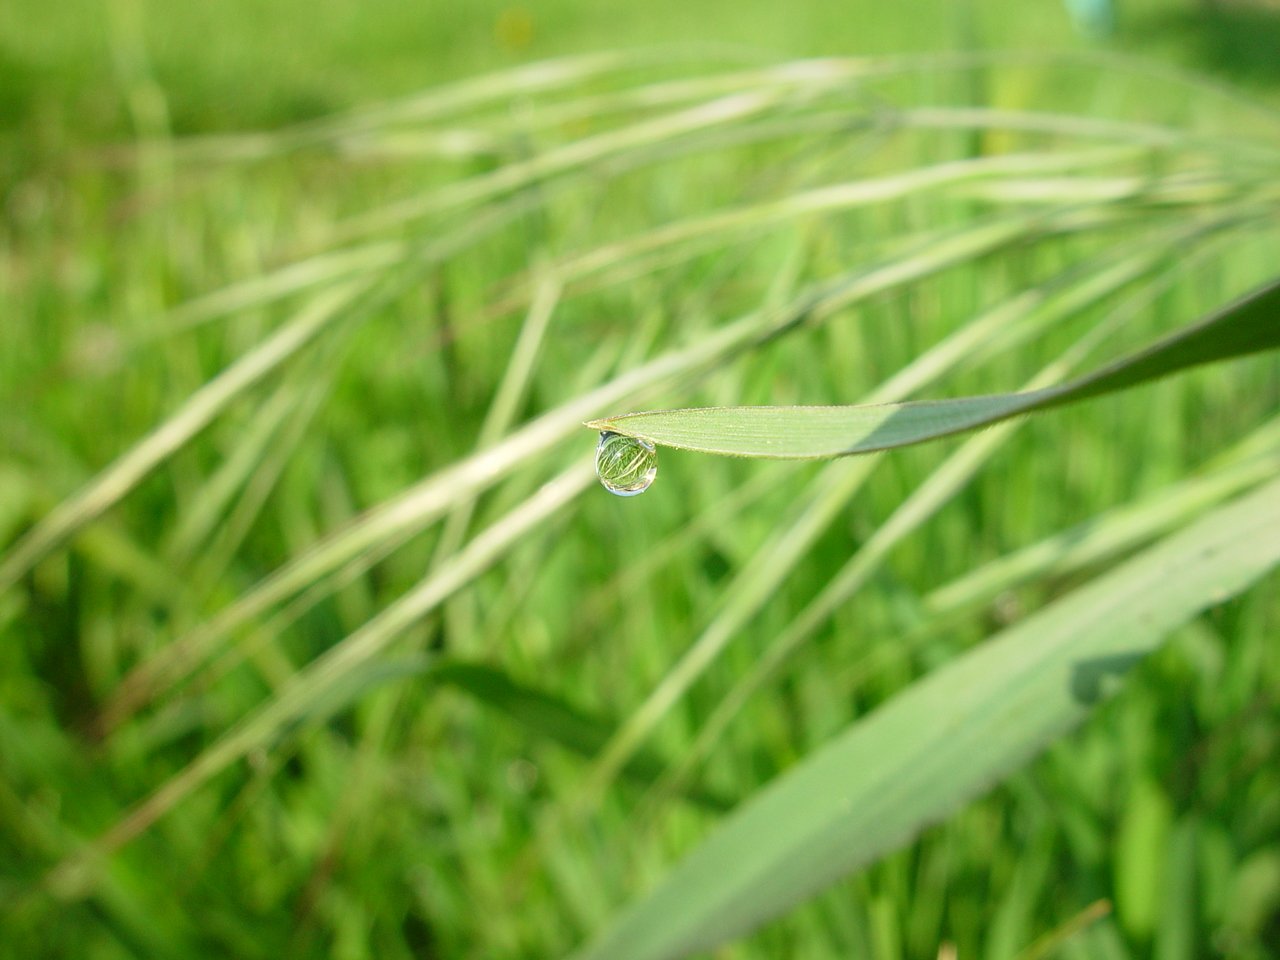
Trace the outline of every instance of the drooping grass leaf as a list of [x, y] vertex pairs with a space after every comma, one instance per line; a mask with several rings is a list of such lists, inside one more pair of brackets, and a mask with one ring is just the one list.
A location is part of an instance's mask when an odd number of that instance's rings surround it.
[[644, 394], [700, 371], [750, 344], [783, 334], [805, 323], [819, 323], [845, 307], [1001, 248], [1035, 228], [1071, 231], [1098, 223], [1092, 215], [1084, 217], [1011, 217], [929, 236], [905, 253], [853, 271], [803, 291], [786, 304], [748, 314], [691, 345], [672, 350], [538, 416], [496, 444], [427, 477], [394, 498], [373, 509], [281, 567], [210, 620], [163, 649], [156, 657], [141, 664], [121, 685], [112, 703], [103, 711], [105, 728], [113, 727], [162, 686], [185, 676], [230, 634], [276, 604], [316, 585], [352, 560], [392, 540], [411, 534], [504, 477], [513, 465], [538, 454], [571, 434], [589, 411], [609, 402]]
[[1208, 318], [1163, 339], [1144, 350], [1067, 384], [1027, 392], [890, 404], [820, 407], [731, 407], [664, 410], [615, 416], [587, 422], [589, 428], [618, 433], [679, 449], [732, 456], [780, 459], [821, 459], [901, 447], [970, 430], [1024, 414], [1128, 389], [1188, 368], [1280, 348], [1280, 281], [1276, 281], [1226, 306]]
[[[728, 598], [719, 615], [693, 643], [647, 700], [634, 712], [598, 761], [593, 786], [605, 782], [671, 707], [773, 593], [805, 551], [875, 466], [875, 459], [829, 464], [810, 486], [777, 537], [767, 542], [726, 593]], [[712, 714], [674, 775], [663, 779], [662, 789], [678, 782], [707, 751], [751, 691], [815, 629], [868, 580], [888, 553], [943, 505], [1003, 443], [1016, 422], [971, 439], [938, 468], [850, 558], [814, 601], [774, 640], [748, 676]], [[1024, 336], [1115, 294], [1155, 267], [1163, 251], [1158, 248], [1109, 262], [1103, 257], [1079, 278], [1047, 298], [1019, 296], [975, 320], [912, 362], [879, 387], [871, 400], [894, 395], [892, 391], [922, 387], [981, 345]], [[1083, 360], [1090, 345], [1136, 310], [1141, 310], [1165, 283], [1157, 281], [1113, 309], [1107, 319], [1027, 385], [1028, 391], [1060, 383]]]
[[850, 872], [899, 845], [979, 793], [1082, 720], [1093, 706], [1116, 691], [1125, 672], [1171, 631], [1208, 606], [1236, 595], [1280, 561], [1280, 482], [1273, 482], [1213, 513], [916, 683], [760, 792], [681, 862], [668, 877], [576, 955], [576, 960], [666, 960], [706, 949], [749, 931]]

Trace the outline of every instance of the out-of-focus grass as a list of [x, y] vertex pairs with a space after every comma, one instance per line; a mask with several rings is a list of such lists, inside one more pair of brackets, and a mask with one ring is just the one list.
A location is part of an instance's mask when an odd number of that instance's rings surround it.
[[[875, 534], [957, 449], [949, 444], [836, 467], [771, 467], [664, 454], [657, 486], [631, 503], [554, 478], [591, 450], [571, 406], [591, 390], [662, 356], [684, 359], [648, 396], [715, 403], [853, 402], [954, 335], [952, 360], [893, 384], [942, 396], [1012, 388], [1063, 353], [1107, 310], [1087, 299], [1053, 325], [1019, 328], [1019, 295], [1077, 290], [1096, 271], [1150, 251], [1154, 283], [1109, 352], [1206, 310], [1275, 269], [1275, 232], [1233, 235], [1206, 250], [1170, 239], [1214, 207], [1117, 205], [1119, 223], [1015, 245], [862, 298], [809, 327], [732, 357], [697, 353], [741, 316], [750, 332], [835, 277], [935, 257], [940, 246], [1038, 211], [994, 194], [1020, 188], [1005, 178], [982, 193], [907, 191], [889, 203], [795, 211], [803, 191], [1013, 151], [1097, 148], [1063, 133], [1019, 132], [957, 112], [978, 104], [1277, 142], [1273, 120], [1207, 92], [1093, 66], [912, 71], [813, 110], [803, 95], [738, 121], [622, 143], [599, 139], [718, 99], [706, 79], [786, 55], [1074, 44], [1062, 10], [1015, 4], [793, 7], [761, 4], [550, 5], [17, 3], [0, 6], [0, 405], [0, 540], [6, 555], [18, 537], [184, 405], [200, 387], [347, 283], [360, 300], [257, 388], [237, 390], [220, 416], [125, 495], [0, 595], [0, 951], [21, 955], [549, 956], [578, 943], [714, 823], [720, 802], [740, 799], [920, 673], [1072, 586], [1175, 522], [1157, 509], [1136, 532], [1114, 515], [1133, 497], [1195, 512], [1269, 474], [1275, 431], [1245, 440], [1280, 404], [1274, 362], [1252, 362], [1026, 424], [999, 444], [976, 477], [883, 551]], [[734, 956], [934, 956], [950, 941], [966, 956], [1009, 957], [1105, 897], [1116, 910], [1065, 947], [1076, 956], [1266, 956], [1280, 915], [1275, 578], [1195, 622], [1078, 736], [945, 825], [729, 953]], [[421, 121], [341, 110], [525, 59], [650, 42], [756, 46], [582, 68], [560, 88], [511, 89]], [[701, 642], [720, 651], [584, 817], [589, 760]], [[837, 570], [866, 555], [855, 603], [838, 604], [722, 730], [722, 717]], [[385, 511], [378, 538], [333, 555], [331, 589], [298, 561], [425, 479], [449, 534]], [[1139, 148], [1102, 168], [1157, 179], [1188, 163], [1245, 183], [1255, 161], [1212, 141], [1171, 158]], [[130, 806], [186, 771], [188, 789], [166, 814], [101, 863], [77, 860], [85, 842], [129, 824]], [[293, 135], [171, 142], [170, 134], [228, 134], [315, 119]], [[884, 108], [937, 107], [905, 132], [875, 121]], [[1039, 543], [1057, 544], [1013, 579], [1000, 558]], [[394, 620], [404, 597], [436, 611], [422, 623]], [[578, 170], [572, 149], [594, 137], [603, 160]], [[383, 215], [435, 196], [421, 220]], [[1120, 544], [1074, 559], [1070, 548], [1111, 538]], [[302, 570], [290, 589], [263, 579], [279, 569]], [[982, 338], [963, 333], [995, 313]], [[666, 99], [635, 98], [651, 82]]]
[[[27, 145], [57, 146], [60, 125], [94, 136], [125, 134], [141, 116], [152, 116], [175, 134], [238, 131], [320, 116], [434, 83], [528, 61], [596, 50], [642, 47], [720, 48], [746, 58], [902, 53], [972, 47], [1052, 51], [1087, 48], [1060, 3], [1029, 6], [1004, 2], [921, 0], [908, 13], [865, 4], [782, 5], [711, 0], [696, 5], [666, 0], [640, 5], [594, 4], [563, 0], [524, 4], [493, 0], [453, 4], [390, 0], [315, 5], [297, 0], [232, 0], [204, 7], [154, 0], [72, 0], [52, 5], [29, 0], [11, 0], [0, 12], [0, 131], [26, 130]], [[1121, 5], [1116, 47], [1131, 52], [1156, 52], [1185, 66], [1204, 66], [1262, 85], [1276, 80], [1274, 67], [1262, 54], [1278, 28], [1274, 12], [1263, 2], [1204, 5], [1174, 0], [1132, 0]]]

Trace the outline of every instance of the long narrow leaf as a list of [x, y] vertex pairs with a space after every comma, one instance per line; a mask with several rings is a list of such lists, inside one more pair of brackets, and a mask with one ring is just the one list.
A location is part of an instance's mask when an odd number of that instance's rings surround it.
[[1115, 691], [1123, 674], [1172, 630], [1208, 606], [1238, 594], [1280, 561], [1280, 480], [1211, 513], [1107, 575], [1059, 601], [909, 688], [759, 793], [671, 872], [667, 879], [576, 956], [577, 960], [661, 960], [684, 956], [748, 932], [846, 874], [899, 845], [978, 794], [1082, 720], [1096, 703]]
[[163, 685], [176, 682], [195, 668], [229, 635], [271, 607], [309, 589], [362, 554], [416, 532], [463, 501], [488, 488], [517, 464], [569, 436], [584, 415], [604, 404], [646, 393], [661, 385], [674, 383], [744, 348], [809, 323], [821, 323], [838, 310], [998, 249], [1035, 228], [1072, 231], [1098, 223], [1091, 214], [1083, 219], [1016, 217], [929, 237], [905, 257], [899, 256], [856, 270], [801, 293], [785, 305], [748, 314], [687, 347], [671, 350], [587, 393], [546, 412], [494, 445], [431, 475], [291, 560], [217, 615], [136, 668], [122, 683], [103, 713], [103, 728], [113, 728]]
[[128, 494], [149, 472], [192, 439], [237, 398], [300, 351], [330, 325], [368, 284], [350, 283], [319, 295], [299, 317], [248, 353], [192, 395], [180, 409], [76, 493], [48, 514], [0, 562], [0, 593], [13, 584], [37, 562]]
[[731, 407], [666, 410], [623, 415], [587, 422], [590, 428], [641, 438], [648, 442], [681, 449], [732, 456], [780, 459], [820, 459], [901, 447], [970, 430], [1041, 409], [1052, 408], [1126, 389], [1193, 367], [1280, 348], [1280, 281], [1275, 281], [1219, 310], [1205, 320], [1168, 337], [1138, 353], [1065, 385], [1027, 392], [890, 404], [820, 407]]
[[[613, 734], [615, 726], [610, 720], [591, 714], [551, 693], [516, 682], [507, 673], [484, 664], [453, 660], [439, 663], [432, 672], [434, 682], [449, 684], [514, 720], [527, 734], [549, 740], [583, 757], [592, 758]], [[635, 782], [646, 785], [658, 778], [667, 765], [656, 753], [637, 752], [622, 771]], [[697, 787], [685, 791], [691, 800], [721, 812], [732, 806], [727, 798]]]
[[364, 625], [321, 655], [274, 697], [241, 719], [101, 836], [55, 867], [47, 878], [50, 888], [75, 897], [96, 883], [95, 861], [102, 855], [116, 851], [147, 828], [198, 787], [256, 748], [269, 744], [281, 731], [302, 718], [315, 716], [334, 692], [341, 696], [352, 672], [371, 661], [399, 636], [502, 557], [508, 546], [568, 505], [590, 483], [590, 471], [585, 461], [571, 466], [470, 541], [461, 552]]

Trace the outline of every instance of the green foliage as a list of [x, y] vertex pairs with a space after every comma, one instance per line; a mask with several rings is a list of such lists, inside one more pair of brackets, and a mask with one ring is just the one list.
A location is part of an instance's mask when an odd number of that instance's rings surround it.
[[[1122, 676], [1169, 632], [1205, 606], [1239, 592], [1280, 561], [1280, 481], [1211, 513], [1180, 533], [1035, 614], [922, 680], [841, 734], [744, 805], [681, 863], [661, 886], [621, 918], [582, 958], [661, 958], [685, 956], [746, 932], [846, 873], [884, 854], [1009, 772], [1081, 719], [1100, 700], [1117, 692]], [[1146, 784], [1135, 801], [1119, 841], [1117, 880], [1119, 918], [1136, 940], [1148, 940], [1156, 929], [1158, 877], [1164, 874], [1170, 815], [1161, 791]]]
[[[537, 5], [370, 5], [74, 3], [0, 8], [0, 524], [0, 956], [563, 956], [584, 948], [667, 876], [709, 837], [755, 832], [737, 848], [787, 871], [699, 886], [645, 933], [688, 945], [744, 933], [727, 956], [785, 956], [1265, 956], [1279, 906], [1275, 576], [1245, 588], [1270, 562], [1280, 399], [1273, 353], [1038, 416], [1012, 418], [960, 440], [821, 464], [748, 462], [663, 451], [661, 479], [644, 497], [618, 501], [595, 486], [585, 421], [621, 408], [897, 402], [1055, 389], [1275, 279], [1280, 120], [1232, 90], [1111, 55], [984, 52], [1069, 35], [1065, 14], [1018, 5], [796, 10], [777, 4]], [[1059, 680], [1074, 650], [1115, 643], [1163, 644], [1088, 721], [1020, 770], [1014, 761], [1081, 717]], [[812, 794], [815, 816], [776, 833], [750, 825], [813, 770], [882, 803], [896, 830], [869, 838]], [[992, 753], [946, 747], [995, 703], [1022, 703], [1046, 725], [997, 724]], [[727, 41], [767, 42], [787, 57], [720, 48], [629, 49], [638, 41], [688, 40], [719, 14]], [[894, 757], [874, 731], [895, 715], [928, 749]], [[692, 910], [713, 900], [745, 911], [733, 925], [703, 925]], [[1146, 586], [1107, 617], [1097, 605], [1141, 576]], [[949, 763], [950, 782], [907, 790], [913, 779]], [[746, 936], [746, 930], [832, 880], [835, 885]], [[811, 827], [815, 854], [785, 849]]]
[[1021, 415], [1132, 388], [1186, 368], [1280, 348], [1280, 285], [1279, 281], [1223, 309], [1218, 314], [1091, 375], [1064, 384], [1023, 393], [892, 404], [840, 407], [737, 407], [658, 411], [603, 418], [586, 424], [591, 428], [680, 449], [737, 456], [780, 459], [826, 458], [897, 448], [986, 426]]

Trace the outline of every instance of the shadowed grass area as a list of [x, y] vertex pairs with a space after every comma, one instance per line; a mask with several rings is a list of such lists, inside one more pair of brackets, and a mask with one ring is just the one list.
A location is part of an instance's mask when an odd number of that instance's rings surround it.
[[1260, 2], [1217, 2], [1158, 9], [1137, 22], [1136, 28], [1157, 43], [1172, 43], [1184, 46], [1196, 64], [1237, 81], [1271, 88], [1280, 82], [1280, 66], [1274, 53], [1280, 43], [1280, 10], [1274, 3]]
[[[993, 635], [1040, 636], [1039, 619], [1106, 593], [1108, 578], [1225, 515], [1243, 539], [1256, 529], [1238, 514], [1276, 473], [1280, 380], [1272, 354], [935, 444], [825, 465], [759, 463], [665, 451], [651, 491], [623, 501], [595, 486], [584, 422], [620, 409], [941, 399], [1048, 386], [1167, 335], [1275, 276], [1280, 122], [1271, 108], [1202, 80], [1083, 49], [1061, 11], [993, 4], [875, 7], [513, 5], [68, 3], [45, 9], [23, 0], [0, 10], [0, 297], [0, 953], [18, 956], [564, 956], [588, 942], [747, 800], [900, 695], [917, 697]], [[1082, 728], [939, 824], [881, 846], [885, 856], [732, 947], [725, 956], [1014, 957], [1265, 957], [1280, 915], [1276, 581], [1207, 585], [1149, 660], [1100, 660], [1078, 685], [1090, 701], [1114, 693]]]

